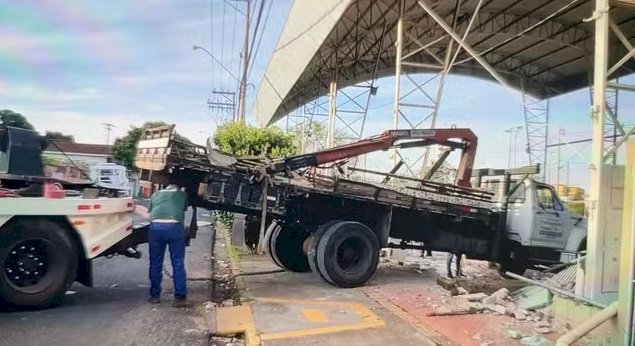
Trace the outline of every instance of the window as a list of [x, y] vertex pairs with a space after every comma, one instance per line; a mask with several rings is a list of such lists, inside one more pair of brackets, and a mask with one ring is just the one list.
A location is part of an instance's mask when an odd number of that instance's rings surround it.
[[[519, 202], [523, 202], [525, 199], [525, 185], [521, 183], [520, 185], [509, 198], [509, 202], [512, 203]], [[510, 189], [514, 187], [513, 183], [511, 187], [510, 185]]]
[[[483, 182], [481, 187], [485, 188], [495, 193], [494, 200], [502, 201], [503, 189], [504, 185], [502, 181], [498, 180], [487, 180]], [[510, 196], [509, 202], [512, 203], [520, 202], [524, 202], [525, 198], [525, 184], [521, 183], [512, 196]], [[510, 190], [518, 182], [512, 180], [510, 183]]]
[[540, 206], [545, 209], [550, 209], [558, 211], [562, 211], [563, 207], [555, 197], [554, 191], [551, 187], [547, 186], [543, 186], [537, 185], [536, 190], [537, 200]]

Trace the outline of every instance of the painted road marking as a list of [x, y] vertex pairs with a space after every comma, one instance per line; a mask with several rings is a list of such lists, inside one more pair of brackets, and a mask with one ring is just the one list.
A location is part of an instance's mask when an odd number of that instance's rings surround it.
[[322, 323], [329, 321], [325, 314], [321, 311], [317, 309], [302, 309], [301, 312], [305, 320], [309, 322]]
[[311, 308], [304, 308], [300, 309], [303, 318], [309, 323], [327, 323], [329, 319], [322, 309], [327, 309], [353, 312], [358, 318], [360, 322], [338, 324], [329, 326], [295, 329], [295, 330], [265, 333], [259, 333], [254, 318], [253, 305], [249, 303], [240, 306], [228, 307], [221, 307], [216, 310], [216, 335], [225, 336], [244, 334], [246, 346], [258, 346], [262, 340], [274, 340], [318, 335], [380, 327], [385, 326], [385, 322], [363, 305], [358, 303], [330, 301], [302, 300], [267, 298], [254, 298], [254, 305], [259, 302], [289, 305], [311, 306]]
[[381, 327], [385, 326], [385, 322], [363, 305], [358, 303], [331, 301], [305, 300], [269, 298], [253, 298], [257, 302], [295, 305], [312, 306], [316, 309], [303, 309], [303, 315], [305, 310], [318, 310], [320, 314], [324, 314], [318, 309], [321, 307], [332, 308], [336, 308], [343, 311], [349, 310], [356, 314], [360, 321], [353, 323], [347, 323], [329, 326], [298, 329], [294, 330], [277, 332], [265, 333], [260, 334], [260, 340], [271, 340], [293, 338], [317, 335], [372, 328]]

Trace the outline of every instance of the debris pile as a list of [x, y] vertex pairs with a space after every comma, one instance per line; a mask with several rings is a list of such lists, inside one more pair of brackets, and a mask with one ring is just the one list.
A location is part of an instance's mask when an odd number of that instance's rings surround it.
[[[509, 325], [521, 326], [525, 328], [508, 329], [508, 338], [519, 340], [525, 340], [530, 344], [542, 344], [543, 339], [540, 335], [555, 332], [564, 332], [564, 330], [555, 325], [551, 312], [545, 308], [551, 303], [551, 293], [546, 289], [536, 286], [527, 286], [512, 292], [506, 288], [501, 288], [490, 295], [482, 293], [463, 293], [464, 290], [456, 280], [443, 277], [439, 277], [436, 282], [454, 296], [457, 307], [452, 309], [445, 307], [428, 314], [428, 316], [449, 316], [481, 313], [510, 316], [514, 319], [515, 323]], [[526, 326], [530, 328], [534, 333], [523, 333], [523, 329], [527, 330]], [[460, 294], [458, 288], [462, 289]]]

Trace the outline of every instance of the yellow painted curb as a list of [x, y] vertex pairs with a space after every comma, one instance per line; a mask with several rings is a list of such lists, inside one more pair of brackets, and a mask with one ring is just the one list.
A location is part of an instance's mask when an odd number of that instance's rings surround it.
[[248, 303], [244, 305], [229, 307], [221, 307], [216, 309], [216, 325], [217, 327], [216, 334], [222, 336], [229, 336], [239, 334], [243, 334], [245, 339], [245, 346], [257, 346], [261, 344], [256, 330], [251, 307]]

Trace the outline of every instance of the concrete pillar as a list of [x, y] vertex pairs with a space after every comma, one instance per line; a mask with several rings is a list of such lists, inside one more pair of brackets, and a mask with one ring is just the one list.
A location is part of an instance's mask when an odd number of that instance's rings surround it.
[[595, 0], [595, 41], [593, 87], [593, 102], [591, 115], [592, 125], [592, 155], [590, 173], [590, 193], [587, 205], [589, 211], [588, 224], [586, 268], [584, 295], [593, 299], [598, 299], [601, 295], [601, 285], [603, 278], [603, 263], [601, 259], [603, 250], [604, 228], [607, 215], [604, 209], [606, 205], [607, 191], [601, 188], [604, 178], [604, 120], [606, 112], [605, 94], [607, 82], [607, 70], [609, 35], [609, 0]]
[[627, 338], [633, 327], [633, 306], [630, 304], [633, 296], [633, 286], [635, 278], [635, 140], [630, 140], [627, 145], [625, 174], [623, 219], [622, 226], [620, 244], [621, 242], [619, 273], [619, 296], [618, 327], [621, 333], [624, 337], [624, 345], [632, 345], [635, 340]]

